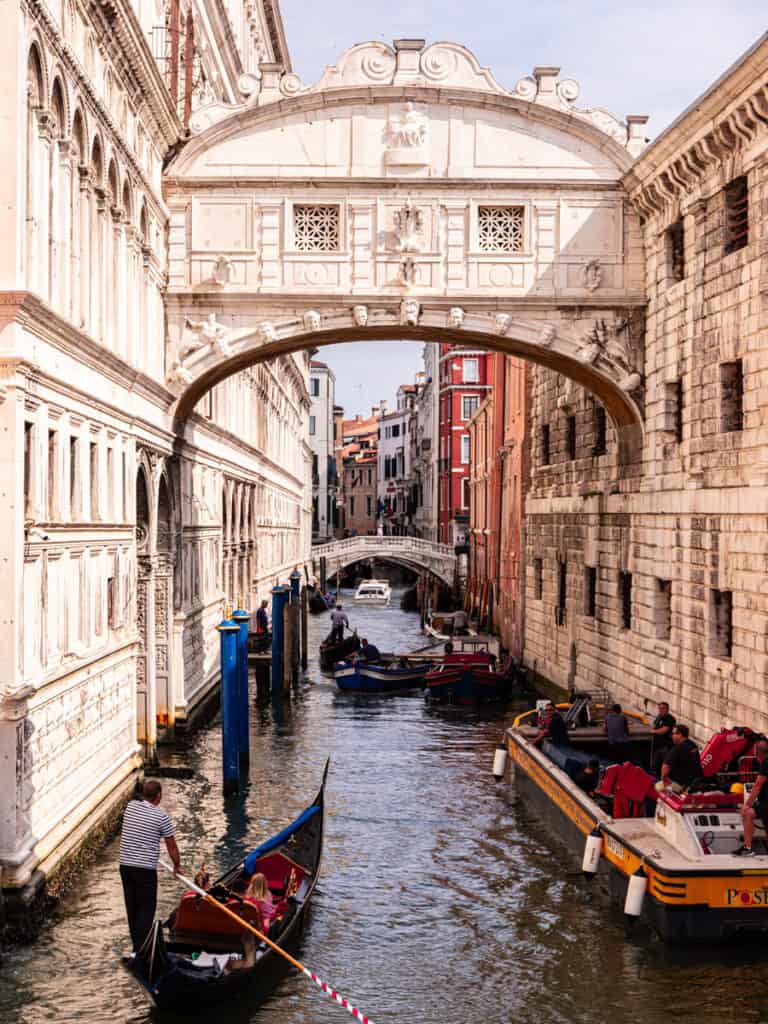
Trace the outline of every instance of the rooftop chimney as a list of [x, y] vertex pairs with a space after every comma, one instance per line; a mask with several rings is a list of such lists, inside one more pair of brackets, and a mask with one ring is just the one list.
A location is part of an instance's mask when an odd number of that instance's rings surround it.
[[360, 423], [362, 419], [361, 414], [356, 414], [355, 417], [355, 421], [356, 423]]
[[387, 407], [387, 401], [385, 400], [381, 400], [380, 405], [380, 411], [382, 416], [386, 415]]
[[378, 405], [373, 405], [372, 408], [371, 413], [372, 411], [372, 417], [374, 418], [378, 417], [379, 409]]

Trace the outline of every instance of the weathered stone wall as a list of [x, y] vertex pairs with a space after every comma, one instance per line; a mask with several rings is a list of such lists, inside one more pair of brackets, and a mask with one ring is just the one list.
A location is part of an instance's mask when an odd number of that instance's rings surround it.
[[[690, 722], [700, 739], [729, 722], [768, 730], [768, 593], [765, 582], [768, 565], [768, 477], [765, 454], [768, 366], [768, 282], [763, 268], [768, 250], [768, 131], [764, 120], [752, 117], [738, 135], [731, 124], [741, 102], [758, 91], [765, 107], [765, 89], [737, 65], [730, 78], [646, 152], [626, 177], [627, 189], [643, 214], [648, 303], [644, 339], [645, 440], [641, 462], [619, 467], [612, 430], [607, 431], [607, 455], [594, 455], [595, 423], [592, 400], [548, 371], [535, 368], [531, 427], [532, 483], [527, 503], [527, 592], [526, 661], [562, 686], [603, 687], [635, 709], [664, 697], [681, 720]], [[727, 210], [726, 185], [745, 174], [748, 183], [747, 243], [733, 251], [733, 211]], [[701, 132], [710, 130], [704, 111], [720, 134], [700, 149]], [[549, 424], [550, 465], [544, 465], [541, 431]], [[589, 614], [589, 567], [595, 570], [594, 615]], [[569, 449], [569, 430], [575, 430], [576, 458]], [[682, 224], [682, 250], [672, 243]], [[768, 48], [761, 48], [756, 59], [768, 62]], [[564, 563], [565, 597], [560, 596]]]

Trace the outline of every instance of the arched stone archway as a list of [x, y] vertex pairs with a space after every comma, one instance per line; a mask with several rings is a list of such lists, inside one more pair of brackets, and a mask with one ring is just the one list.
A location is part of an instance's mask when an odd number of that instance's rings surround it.
[[552, 368], [591, 390], [604, 403], [618, 433], [621, 462], [631, 461], [641, 445], [643, 416], [642, 308], [645, 304], [639, 218], [627, 201], [620, 179], [642, 146], [643, 117], [622, 123], [605, 110], [577, 108], [578, 85], [549, 67], [507, 89], [463, 47], [448, 42], [425, 47], [423, 40], [398, 40], [393, 48], [377, 41], [353, 46], [314, 86], [304, 87], [295, 75], [275, 72], [244, 83], [247, 95], [238, 106], [212, 105], [192, 120], [193, 136], [168, 168], [165, 189], [172, 220], [166, 368], [178, 433], [202, 394], [229, 375], [275, 355], [342, 341], [409, 338], [486, 347]]

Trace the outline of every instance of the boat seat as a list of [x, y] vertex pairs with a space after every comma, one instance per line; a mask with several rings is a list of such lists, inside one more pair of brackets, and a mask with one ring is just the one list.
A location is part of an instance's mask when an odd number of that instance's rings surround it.
[[581, 772], [588, 762], [594, 756], [571, 746], [557, 746], [548, 740], [544, 740], [541, 749], [551, 761], [563, 770], [572, 778]]

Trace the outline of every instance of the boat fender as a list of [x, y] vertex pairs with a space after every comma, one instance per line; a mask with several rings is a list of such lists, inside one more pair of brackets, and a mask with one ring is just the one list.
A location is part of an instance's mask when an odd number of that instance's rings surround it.
[[636, 872], [629, 879], [624, 906], [624, 916], [630, 919], [636, 919], [641, 915], [643, 903], [647, 887], [648, 879], [641, 865]]
[[495, 751], [492, 772], [493, 776], [497, 779], [502, 779], [504, 775], [505, 771], [507, 756], [506, 744], [501, 740]]
[[587, 879], [591, 879], [597, 874], [602, 848], [602, 836], [599, 828], [595, 827], [587, 837], [584, 852], [582, 864], [582, 871]]

